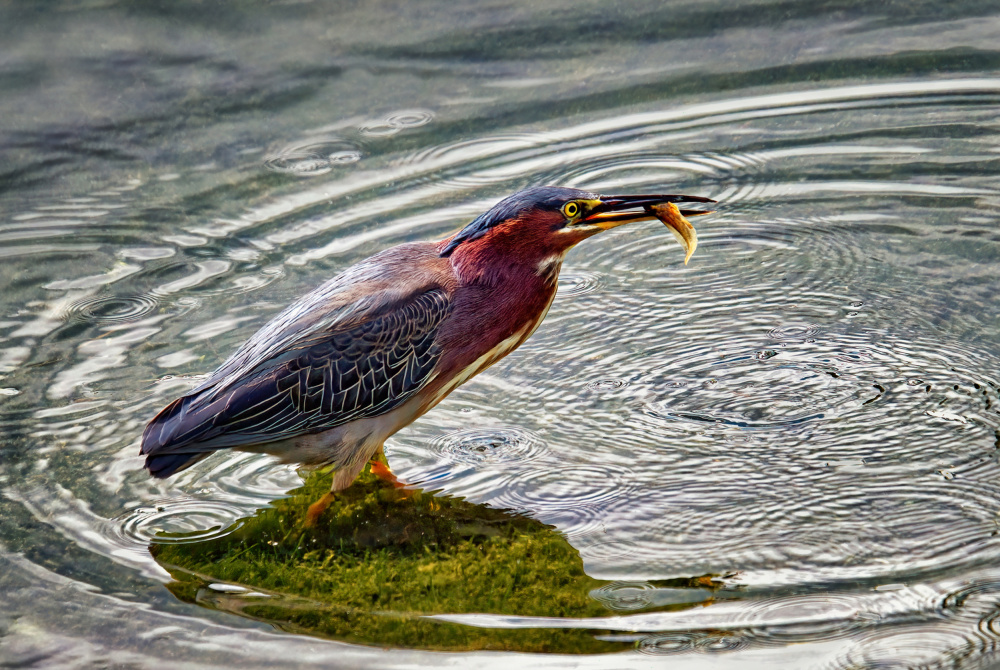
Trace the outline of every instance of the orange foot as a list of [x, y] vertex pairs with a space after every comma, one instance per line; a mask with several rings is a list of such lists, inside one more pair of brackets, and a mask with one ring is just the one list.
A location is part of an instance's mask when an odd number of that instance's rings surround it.
[[405, 483], [401, 482], [392, 472], [386, 464], [379, 460], [373, 459], [370, 462], [370, 469], [372, 474], [384, 481], [388, 482], [397, 488], [402, 488], [406, 486]]
[[303, 526], [307, 528], [313, 527], [335, 498], [333, 491], [327, 493], [309, 507], [307, 511]]

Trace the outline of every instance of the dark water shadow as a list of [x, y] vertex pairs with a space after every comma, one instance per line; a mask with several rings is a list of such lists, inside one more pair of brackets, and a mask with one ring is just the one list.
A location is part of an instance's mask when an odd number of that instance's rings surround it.
[[[374, 646], [443, 650], [495, 650], [568, 653], [600, 653], [634, 649], [637, 641], [597, 628], [585, 619], [637, 612], [678, 610], [704, 606], [735, 592], [720, 593], [723, 582], [714, 575], [640, 583], [600, 581], [585, 574], [579, 554], [555, 528], [521, 515], [426, 492], [397, 489], [367, 473], [339, 497], [313, 528], [302, 527], [307, 507], [328, 489], [330, 476], [316, 472], [286, 498], [233, 525], [233, 532], [207, 540], [188, 541], [182, 536], [163, 534], [149, 548], [154, 557], [175, 579], [166, 586], [180, 600], [270, 623], [285, 631]], [[552, 627], [504, 628], [503, 616], [554, 617]], [[487, 614], [490, 621], [472, 626], [430, 617], [439, 614]]]

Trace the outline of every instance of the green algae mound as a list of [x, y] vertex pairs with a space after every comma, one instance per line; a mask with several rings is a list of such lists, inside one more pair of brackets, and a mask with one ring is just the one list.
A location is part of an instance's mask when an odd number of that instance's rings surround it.
[[[618, 614], [591, 594], [608, 583], [587, 576], [577, 551], [553, 528], [531, 518], [450, 497], [397, 489], [367, 473], [340, 495], [312, 528], [303, 526], [307, 507], [330, 489], [330, 475], [314, 472], [302, 487], [241, 523], [228, 535], [187, 543], [174, 536], [150, 547], [153, 556], [177, 580], [167, 586], [179, 599], [274, 624], [284, 630], [376, 646], [453, 650], [483, 649], [573, 653], [612, 652], [634, 647], [634, 637], [581, 627], [508, 628], [476, 626], [437, 619], [431, 615], [480, 613], [577, 619]], [[659, 584], [689, 589], [694, 601], [711, 599], [712, 585], [706, 578]]]

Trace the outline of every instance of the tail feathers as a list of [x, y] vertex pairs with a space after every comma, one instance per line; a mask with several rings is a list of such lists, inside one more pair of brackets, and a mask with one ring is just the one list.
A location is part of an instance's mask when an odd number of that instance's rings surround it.
[[184, 397], [174, 401], [162, 410], [147, 424], [142, 435], [140, 451], [140, 455], [152, 454], [164, 448], [170, 441], [169, 436], [172, 431], [166, 431], [167, 425], [171, 420], [182, 412]]
[[200, 404], [197, 396], [187, 396], [175, 400], [151, 420], [144, 430], [141, 442], [140, 454], [147, 456], [145, 466], [153, 477], [166, 478], [194, 464], [216, 448], [203, 443], [222, 432], [213, 425], [213, 407]]
[[154, 478], [167, 478], [178, 472], [187, 468], [207, 456], [210, 452], [201, 452], [199, 453], [184, 453], [157, 455], [151, 455], [147, 457], [145, 467]]

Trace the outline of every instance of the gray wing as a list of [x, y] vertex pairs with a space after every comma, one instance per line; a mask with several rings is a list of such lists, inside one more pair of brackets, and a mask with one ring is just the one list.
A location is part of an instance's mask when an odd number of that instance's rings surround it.
[[[291, 308], [267, 325], [197, 390], [173, 403], [151, 421], [144, 432], [141, 453], [148, 455], [147, 466], [154, 475], [167, 476], [186, 466], [187, 461], [217, 448], [264, 443], [329, 429], [359, 418], [378, 416], [402, 404], [428, 382], [441, 353], [435, 339], [439, 326], [451, 310], [450, 298], [442, 288], [432, 287], [398, 300], [363, 298], [304, 328], [297, 319], [282, 321]], [[267, 347], [261, 357], [259, 343], [285, 340], [281, 347]], [[245, 350], [257, 346], [257, 355], [247, 355]]]
[[389, 304], [402, 303], [413, 294], [412, 289], [406, 292], [398, 292], [385, 282], [386, 268], [380, 259], [384, 252], [346, 270], [293, 303], [266, 324], [252, 336], [203, 383], [187, 395], [193, 395], [206, 391], [214, 398], [232, 385], [262, 370], [276, 366], [326, 334], [338, 330], [348, 329], [372, 316], [372, 312], [380, 313]]

